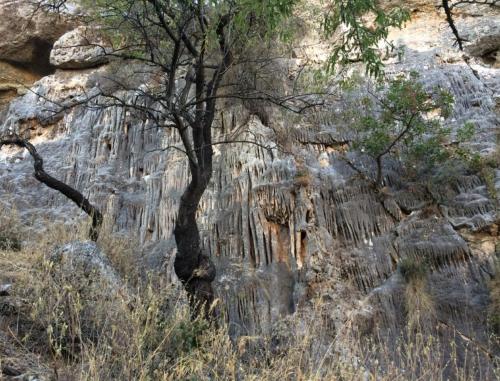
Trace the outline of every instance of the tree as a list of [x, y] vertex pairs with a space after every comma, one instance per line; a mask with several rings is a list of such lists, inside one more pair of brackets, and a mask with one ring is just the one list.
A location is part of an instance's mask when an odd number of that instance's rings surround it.
[[[258, 2], [234, 1], [209, 2], [163, 1], [156, 0], [140, 1], [125, 0], [120, 2], [110, 1], [98, 1], [94, 6], [110, 37], [119, 43], [113, 50], [120, 58], [138, 60], [155, 67], [164, 75], [162, 84], [143, 95], [155, 104], [144, 111], [155, 116], [159, 127], [175, 128], [178, 132], [188, 161], [191, 178], [181, 197], [174, 232], [178, 251], [174, 263], [175, 272], [185, 287], [196, 312], [202, 307], [208, 309], [213, 301], [213, 292], [211, 284], [215, 277], [215, 267], [207, 254], [203, 252], [196, 216], [201, 197], [209, 184], [213, 170], [212, 127], [216, 111], [217, 99], [229, 96], [220, 94], [222, 79], [234, 63], [236, 57], [246, 45], [243, 41], [253, 34], [257, 36], [268, 33], [277, 27], [279, 20], [291, 14], [294, 1], [273, 0], [264, 5]], [[232, 91], [231, 97], [261, 98], [263, 93], [243, 94], [239, 91]], [[138, 108], [121, 99], [111, 97], [124, 107]], [[182, 75], [183, 79], [181, 87], [178, 83]]]
[[399, 28], [410, 19], [410, 14], [405, 8], [395, 7], [391, 9], [382, 9], [378, 0], [334, 0], [327, 3], [327, 9], [324, 15], [323, 24], [323, 29], [326, 36], [339, 35], [328, 60], [327, 71], [331, 72], [339, 65], [345, 65], [351, 62], [360, 61], [364, 63], [368, 75], [379, 78], [383, 73], [383, 64], [377, 47], [382, 41], [393, 47], [391, 42], [387, 40], [390, 27]]
[[[107, 99], [103, 106], [116, 106], [129, 108], [145, 114], [160, 128], [174, 128], [179, 135], [188, 161], [191, 178], [181, 197], [174, 233], [178, 250], [174, 264], [175, 272], [185, 287], [197, 314], [200, 306], [209, 307], [213, 299], [212, 281], [215, 277], [215, 268], [207, 253], [203, 252], [196, 217], [196, 213], [202, 196], [212, 178], [213, 150], [212, 131], [218, 100], [231, 98], [273, 104], [298, 113], [318, 104], [318, 99], [307, 94], [275, 94], [250, 86], [222, 82], [227, 73], [239, 64], [251, 61], [257, 46], [267, 43], [286, 31], [286, 20], [292, 16], [298, 0], [203, 0], [195, 1], [172, 0], [80, 0], [89, 13], [85, 18], [107, 36], [113, 49], [102, 49], [104, 54], [126, 61], [140, 62], [159, 73], [153, 86], [127, 86], [121, 83], [122, 88], [139, 94], [140, 100], [131, 101], [112, 92], [102, 91], [98, 95]], [[340, 30], [341, 41], [333, 48], [329, 63], [329, 72], [338, 64], [348, 63], [352, 58], [366, 62], [368, 74], [380, 75], [382, 65], [375, 46], [387, 36], [389, 26], [401, 26], [409, 14], [401, 11], [382, 12], [376, 0], [332, 0], [326, 3], [322, 29], [329, 38]], [[38, 8], [47, 11], [61, 11], [67, 0], [38, 0]], [[88, 101], [97, 101], [95, 95]]]
[[[447, 90], [437, 88], [430, 91], [426, 90], [418, 80], [418, 73], [412, 72], [407, 75], [401, 75], [389, 81], [388, 86], [379, 86], [376, 92], [371, 91], [369, 96], [361, 99], [361, 105], [366, 110], [364, 114], [354, 113], [354, 122], [352, 126], [356, 134], [351, 146], [360, 153], [369, 156], [375, 162], [376, 170], [375, 179], [371, 178], [368, 172], [362, 170], [352, 162], [348, 160], [348, 164], [354, 169], [372, 182], [378, 189], [384, 186], [383, 159], [387, 156], [391, 155], [402, 162], [406, 167], [424, 167], [431, 170], [436, 163], [442, 163], [450, 157], [465, 158], [471, 154], [459, 146], [450, 144], [451, 129], [445, 127], [443, 123], [451, 114], [453, 107], [453, 97]], [[467, 123], [457, 130], [457, 143], [469, 140], [474, 132], [474, 125]]]

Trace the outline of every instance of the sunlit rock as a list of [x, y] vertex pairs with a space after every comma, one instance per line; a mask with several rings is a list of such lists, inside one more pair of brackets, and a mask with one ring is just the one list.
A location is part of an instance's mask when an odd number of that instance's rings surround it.
[[108, 54], [110, 50], [109, 46], [103, 38], [99, 36], [95, 30], [84, 27], [79, 27], [61, 36], [55, 43], [50, 53], [50, 63], [55, 67], [63, 69], [79, 69], [90, 68], [104, 64], [108, 62], [109, 58]]

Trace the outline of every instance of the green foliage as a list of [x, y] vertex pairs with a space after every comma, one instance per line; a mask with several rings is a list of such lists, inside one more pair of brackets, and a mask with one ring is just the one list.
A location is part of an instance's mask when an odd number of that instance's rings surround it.
[[470, 140], [474, 136], [475, 130], [475, 125], [471, 122], [466, 122], [463, 126], [458, 128], [457, 131], [457, 138], [460, 142], [464, 142]]
[[187, 320], [180, 322], [176, 329], [172, 333], [172, 344], [174, 348], [176, 348], [179, 353], [188, 353], [195, 349], [199, 348], [200, 344], [200, 340], [204, 332], [208, 330], [210, 327], [209, 323], [205, 320], [199, 318], [194, 320]]
[[[293, 28], [287, 23], [296, 8], [300, 4], [299, 0], [228, 0], [176, 1], [164, 0], [148, 1], [126, 0], [79, 0], [90, 15], [90, 20], [102, 26], [101, 30], [107, 34], [115, 49], [125, 49], [120, 53], [127, 53], [128, 57], [165, 62], [165, 58], [160, 60], [161, 55], [173, 53], [171, 36], [165, 34], [161, 13], [165, 15], [166, 22], [174, 31], [178, 28], [185, 30], [188, 38], [194, 37], [207, 47], [218, 46], [218, 37], [216, 31], [220, 21], [224, 16], [229, 16], [229, 23], [227, 29], [233, 51], [237, 51], [254, 43], [271, 40], [277, 36], [288, 41], [293, 34]], [[354, 60], [365, 62], [367, 74], [378, 78], [383, 72], [383, 66], [378, 49], [379, 42], [386, 41], [390, 27], [402, 27], [405, 21], [409, 20], [409, 12], [401, 8], [383, 10], [377, 0], [328, 0], [325, 5], [326, 10], [322, 18], [322, 29], [326, 37], [336, 36], [336, 41], [328, 60], [326, 73], [331, 74], [337, 66], [346, 64]], [[196, 25], [197, 16], [201, 14], [207, 24], [203, 29]]]
[[[197, 48], [202, 46], [206, 49], [217, 48], [219, 41], [216, 31], [221, 21], [226, 17], [226, 37], [231, 48], [236, 52], [256, 39], [261, 40], [277, 34], [283, 37], [288, 36], [288, 31], [283, 28], [283, 21], [291, 15], [297, 0], [276, 0], [256, 1], [252, 0], [220, 1], [211, 0], [203, 1], [176, 1], [164, 0], [148, 1], [126, 0], [79, 0], [90, 13], [89, 21], [101, 26], [101, 31], [107, 34], [115, 49], [120, 50], [119, 54], [134, 58], [147, 60], [160, 65], [168, 63], [172, 55], [174, 42], [165, 25], [169, 26], [175, 38], [179, 30], [182, 30], [187, 39], [191, 40]], [[199, 22], [199, 18], [203, 18], [203, 23]]]
[[377, 91], [359, 101], [358, 108], [365, 110], [363, 114], [353, 114], [355, 119], [354, 126], [356, 137], [353, 143], [353, 148], [370, 156], [377, 162], [378, 170], [377, 183], [381, 184], [382, 179], [381, 170], [381, 159], [386, 155], [392, 155], [401, 160], [409, 171], [413, 171], [417, 168], [421, 171], [427, 171], [433, 168], [436, 164], [452, 158], [466, 161], [472, 160], [473, 155], [460, 144], [472, 139], [474, 132], [474, 127], [473, 123], [467, 123], [457, 130], [457, 140], [454, 144], [450, 144], [450, 138], [451, 130], [443, 125], [443, 121], [450, 116], [452, 111], [453, 99], [452, 95], [444, 89], [436, 88], [431, 91], [426, 90], [418, 80], [418, 74], [413, 72], [406, 76], [400, 76], [390, 81], [387, 86], [379, 85]]
[[500, 337], [500, 257], [499, 259], [500, 252], [500, 243], [496, 245], [495, 268], [495, 276], [491, 279], [489, 283], [489, 287], [491, 302], [489, 307], [488, 316], [488, 321], [492, 329], [494, 334], [498, 337]]
[[425, 278], [429, 271], [429, 267], [427, 261], [424, 259], [419, 259], [412, 257], [407, 257], [400, 260], [399, 265], [399, 270], [401, 274], [407, 283], [417, 280], [421, 280]]
[[0, 250], [6, 250], [19, 251], [21, 248], [21, 243], [19, 239], [19, 238], [14, 235], [11, 235], [0, 233]]
[[482, 157], [478, 154], [470, 154], [467, 150], [465, 154], [465, 159], [467, 163], [469, 168], [473, 173], [477, 173], [485, 183], [488, 194], [491, 199], [498, 205], [499, 200], [498, 199], [496, 187], [495, 182], [495, 174], [497, 169], [500, 165], [500, 156], [496, 153], [492, 155]]
[[337, 65], [344, 65], [353, 60], [359, 60], [366, 64], [366, 73], [377, 78], [382, 74], [383, 65], [376, 46], [382, 41], [386, 41], [390, 27], [401, 27], [410, 17], [409, 12], [401, 8], [395, 8], [389, 11], [382, 10], [378, 1], [374, 0], [332, 0], [329, 4], [329, 11], [324, 15], [323, 28], [326, 35], [331, 36], [338, 32], [340, 37], [333, 50], [328, 62], [328, 69], [331, 73]]

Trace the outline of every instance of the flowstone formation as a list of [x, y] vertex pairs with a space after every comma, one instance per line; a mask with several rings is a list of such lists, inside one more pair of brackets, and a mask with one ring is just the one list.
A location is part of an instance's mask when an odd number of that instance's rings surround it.
[[[500, 170], [496, 169], [489, 183], [476, 174], [461, 173], [437, 189], [406, 180], [396, 164], [385, 161], [384, 194], [377, 193], [339, 157], [350, 136], [337, 122], [335, 109], [314, 115], [303, 127], [286, 121], [268, 120], [243, 104], [233, 104], [219, 111], [216, 140], [255, 140], [258, 144], [239, 143], [215, 145], [213, 181], [203, 198], [198, 217], [205, 247], [217, 266], [216, 292], [221, 301], [221, 310], [235, 336], [270, 331], [274, 321], [299, 309], [307, 309], [310, 299], [319, 295], [328, 304], [327, 319], [337, 333], [344, 332], [347, 320], [360, 334], [382, 330], [386, 336], [396, 335], [406, 323], [404, 300], [405, 280], [401, 274], [401, 263], [423, 257], [428, 267], [429, 288], [435, 301], [437, 322], [458, 328], [465, 335], [481, 342], [484, 338], [489, 300], [487, 283], [494, 275], [495, 246], [498, 241], [497, 210], [500, 187]], [[122, 91], [109, 78], [111, 71], [116, 77], [127, 75], [127, 69], [112, 62], [108, 66], [88, 49], [83, 70], [65, 70], [65, 65], [58, 65], [60, 69], [35, 83], [30, 93], [12, 100], [2, 119], [2, 132], [12, 130], [29, 136], [45, 160], [46, 170], [84, 193], [114, 224], [114, 230], [137, 236], [143, 247], [141, 262], [146, 270], [160, 270], [173, 279], [172, 261], [176, 250], [172, 235], [179, 197], [188, 180], [187, 159], [176, 150], [165, 148], [182, 144], [171, 130], [154, 128], [153, 121], [118, 107], [75, 106], [58, 114], [58, 109], [103, 90], [109, 93]], [[472, 30], [466, 60], [452, 46], [454, 41], [443, 18], [432, 7], [415, 14], [403, 31], [394, 31], [392, 37], [402, 53], [387, 56], [387, 74], [417, 71], [426, 87], [440, 86], [452, 92], [456, 104], [449, 124], [453, 128], [473, 121], [477, 130], [471, 149], [485, 157], [498, 153], [499, 68], [489, 57], [498, 57], [498, 15], [493, 8], [473, 8], [484, 13], [492, 27], [485, 31], [464, 9], [459, 28]], [[17, 150], [3, 150], [0, 154], [0, 200], [17, 207], [22, 219], [34, 221], [34, 229], [42, 228], [43, 218], [66, 221], [68, 216], [79, 215], [79, 210], [63, 197], [39, 184], [31, 175], [31, 157]], [[140, 101], [140, 93], [128, 92], [127, 99]], [[287, 147], [286, 153], [276, 147], [277, 142]], [[277, 134], [276, 124], [286, 133]], [[144, 72], [144, 80], [155, 74]], [[65, 55], [66, 62], [77, 62]], [[346, 105], [341, 99], [338, 109]]]

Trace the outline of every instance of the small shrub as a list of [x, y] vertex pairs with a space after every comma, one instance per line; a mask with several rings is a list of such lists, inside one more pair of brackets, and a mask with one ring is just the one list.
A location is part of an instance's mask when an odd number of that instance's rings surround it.
[[140, 249], [138, 243], [138, 239], [132, 236], [128, 236], [121, 234], [114, 233], [105, 227], [101, 232], [98, 242], [99, 246], [109, 259], [115, 269], [121, 276], [125, 280], [136, 286], [135, 282], [140, 278], [138, 260]]
[[484, 182], [489, 196], [494, 202], [498, 204], [499, 200], [498, 199], [497, 192], [495, 184], [495, 173], [497, 169], [500, 165], [500, 157], [497, 152], [495, 154], [483, 157], [476, 155], [473, 160], [470, 161], [469, 167], [472, 172], [478, 174]]
[[436, 311], [434, 301], [428, 290], [427, 278], [429, 271], [429, 267], [425, 259], [407, 257], [399, 262], [399, 269], [406, 282], [405, 297], [405, 307], [407, 319], [407, 326], [410, 332], [414, 331], [419, 332], [424, 331], [429, 332], [435, 321]]
[[409, 283], [416, 280], [420, 280], [424, 279], [427, 275], [429, 270], [428, 266], [427, 261], [421, 259], [417, 259], [412, 257], [406, 257], [399, 262], [399, 270], [401, 274], [407, 283]]
[[350, 130], [354, 135], [352, 139], [352, 148], [362, 156], [371, 158], [376, 174], [372, 174], [370, 169], [349, 159], [352, 167], [369, 178], [378, 186], [383, 187], [385, 180], [385, 169], [384, 162], [389, 157], [401, 163], [406, 175], [420, 181], [425, 178], [433, 177], [436, 171], [444, 165], [457, 166], [458, 163], [470, 161], [474, 155], [463, 145], [474, 137], [475, 125], [469, 122], [457, 128], [456, 141], [451, 140], [452, 129], [445, 126], [444, 121], [451, 116], [453, 108], [453, 97], [445, 88], [426, 89], [419, 81], [418, 73], [412, 72], [392, 78], [385, 85], [382, 81], [372, 89], [368, 89], [370, 96], [354, 98], [344, 112]]
[[311, 185], [312, 179], [310, 174], [305, 168], [303, 169], [298, 169], [294, 176], [293, 181], [294, 185], [298, 187], [307, 187]]
[[299, 188], [303, 187], [307, 187], [311, 185], [312, 181], [312, 176], [309, 170], [304, 161], [304, 159], [299, 157], [295, 159], [295, 173], [293, 178], [293, 182], [294, 186]]
[[20, 251], [21, 247], [21, 242], [17, 236], [15, 235], [10, 235], [2, 233], [0, 233], [0, 250], [5, 250]]

